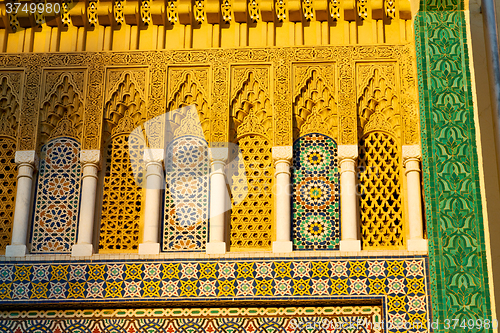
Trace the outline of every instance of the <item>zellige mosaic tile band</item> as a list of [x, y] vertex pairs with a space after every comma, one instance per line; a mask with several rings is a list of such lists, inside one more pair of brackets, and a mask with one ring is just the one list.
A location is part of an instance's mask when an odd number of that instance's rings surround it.
[[[423, 173], [427, 228], [429, 243], [429, 261], [433, 319], [442, 321], [446, 319], [477, 320], [491, 319], [491, 312], [480, 189], [471, 83], [467, 45], [465, 13], [461, 11], [423, 11], [418, 13], [415, 22], [416, 44], [420, 101], [421, 135], [423, 158]], [[443, 10], [446, 4], [455, 4], [459, 1], [435, 1], [438, 10]], [[453, 332], [469, 332], [469, 330], [458, 327]], [[441, 327], [434, 332], [448, 332]], [[484, 328], [481, 332], [492, 331]]]

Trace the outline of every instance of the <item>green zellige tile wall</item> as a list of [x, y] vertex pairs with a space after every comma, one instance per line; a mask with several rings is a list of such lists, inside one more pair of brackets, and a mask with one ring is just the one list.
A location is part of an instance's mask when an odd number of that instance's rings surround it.
[[[472, 95], [465, 16], [463, 1], [422, 0], [415, 22], [416, 49], [417, 53], [423, 160], [423, 173], [426, 204], [426, 215], [429, 244], [429, 256], [431, 291], [432, 321], [440, 321], [439, 328], [433, 332], [491, 332], [492, 328], [476, 328], [472, 329], [460, 327], [463, 320], [492, 320], [488, 280], [487, 260], [485, 250], [483, 222]], [[445, 327], [445, 319], [459, 319], [459, 324], [454, 329]]]

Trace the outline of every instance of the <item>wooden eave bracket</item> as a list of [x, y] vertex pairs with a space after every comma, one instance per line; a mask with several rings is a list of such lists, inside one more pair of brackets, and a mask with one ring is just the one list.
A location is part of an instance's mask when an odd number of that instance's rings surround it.
[[97, 6], [97, 15], [99, 23], [99, 25], [108, 26], [112, 25], [114, 19], [113, 12], [113, 8], [112, 1], [106, 1], [100, 0]]
[[193, 24], [192, 23], [192, 5], [190, 0], [179, 0], [179, 2], [177, 6], [179, 23], [185, 25]]
[[69, 13], [71, 21], [73, 25], [74, 26], [81, 27], [85, 26], [86, 18], [86, 10], [85, 3], [83, 2], [77, 2], [74, 7], [70, 9]]
[[234, 21], [239, 23], [243, 23], [247, 22], [247, 1], [245, 0], [233, 0], [233, 5]]
[[301, 2], [300, 0], [289, 0], [287, 6], [288, 4], [288, 13], [289, 21], [293, 22], [297, 22], [301, 21], [303, 16]]
[[59, 15], [47, 15], [46, 14], [45, 19], [47, 26], [54, 27], [61, 27], [62, 25], [62, 21], [60, 13]]
[[129, 25], [138, 25], [140, 21], [140, 17], [139, 4], [137, 1], [126, 1], [123, 8], [123, 12], [125, 23]]
[[262, 21], [266, 22], [270, 22], [274, 21], [275, 12], [274, 5], [274, 1], [272, 0], [261, 0], [260, 5], [259, 3], [261, 13]]
[[412, 15], [411, 4], [409, 0], [399, 0], [399, 12], [400, 18], [406, 20], [410, 20], [412, 19]]
[[344, 20], [347, 21], [355, 21], [356, 19], [356, 1], [354, 0], [345, 0], [343, 1], [344, 5]]
[[384, 17], [384, 4], [383, 0], [371, 0], [372, 14], [372, 19], [379, 20], [383, 19]]
[[0, 28], [7, 29], [10, 25], [10, 23], [8, 15], [6, 12], [5, 3], [0, 3], [0, 14], [1, 18], [0, 23]]
[[19, 21], [19, 25], [24, 28], [27, 28], [33, 25], [34, 25], [35, 22], [34, 15], [29, 13], [29, 11], [27, 12], [25, 12], [21, 10], [20, 9], [17, 13], [17, 20]]
[[[49, 14], [50, 13], [45, 13], [44, 18], [46, 25], [52, 27], [61, 27], [62, 25], [61, 14], [62, 16], [62, 9], [61, 7], [61, 12], [57, 13], [57, 14], [53, 12]], [[49, 2], [53, 4], [57, 3], [61, 4], [55, 0], [47, 0], [47, 4]]]
[[328, 1], [326, 0], [316, 0], [312, 3], [314, 4], [315, 16], [317, 21], [328, 21], [329, 10], [328, 7]]
[[219, 0], [206, 0], [205, 6], [205, 10], [207, 19], [208, 24], [216, 24], [220, 23], [220, 4]]
[[155, 25], [165, 25], [166, 19], [165, 1], [151, 1], [150, 10], [152, 22]]

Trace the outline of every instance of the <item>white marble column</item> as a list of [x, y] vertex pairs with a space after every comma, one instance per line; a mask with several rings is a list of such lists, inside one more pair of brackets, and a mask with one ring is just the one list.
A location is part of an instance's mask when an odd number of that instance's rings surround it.
[[139, 254], [159, 254], [160, 250], [159, 236], [160, 230], [161, 194], [161, 190], [164, 186], [164, 180], [163, 167], [162, 163], [164, 159], [164, 149], [145, 149], [144, 154], [144, 161], [146, 165], [146, 186], [144, 220], [143, 239], [141, 244], [139, 244]]
[[32, 204], [31, 200], [32, 196], [33, 178], [35, 168], [38, 164], [38, 158], [35, 151], [17, 151], [15, 155], [15, 161], [18, 167], [17, 184], [16, 200], [13, 225], [11, 244], [7, 246], [5, 255], [8, 257], [20, 257], [26, 255], [27, 247], [27, 236], [29, 223], [30, 211]]
[[225, 218], [226, 204], [228, 195], [224, 170], [228, 157], [228, 148], [210, 148], [211, 167], [210, 180], [210, 210], [209, 233], [209, 241], [206, 246], [206, 254], [224, 254], [226, 251], [226, 243], [224, 238], [225, 232]]
[[423, 224], [421, 198], [420, 166], [421, 154], [419, 145], [407, 145], [402, 147], [403, 163], [404, 163], [407, 186], [407, 200], [408, 212], [409, 238], [407, 242], [409, 251], [427, 251], [428, 247], [427, 240], [423, 238]]
[[100, 160], [100, 150], [82, 150], [80, 153], [80, 162], [82, 165], [82, 187], [80, 205], [78, 236], [77, 243], [73, 245], [71, 254], [72, 256], [87, 257], [91, 256], [93, 253], [93, 240], [95, 208], [99, 166]]
[[341, 226], [341, 232], [340, 251], [361, 251], [361, 243], [358, 237], [358, 217], [357, 204], [356, 181], [356, 160], [358, 157], [358, 145], [338, 145], [338, 157], [340, 169], [340, 204]]
[[275, 169], [274, 201], [276, 240], [272, 243], [273, 252], [278, 253], [291, 252], [293, 249], [291, 238], [291, 224], [292, 220], [291, 213], [291, 177], [290, 168], [293, 152], [293, 146], [280, 146], [272, 148], [272, 153]]

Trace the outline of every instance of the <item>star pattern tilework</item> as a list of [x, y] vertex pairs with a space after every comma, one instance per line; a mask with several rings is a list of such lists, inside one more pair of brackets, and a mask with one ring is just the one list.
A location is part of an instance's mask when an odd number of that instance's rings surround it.
[[339, 189], [339, 182], [337, 152], [337, 145], [333, 140], [323, 134], [308, 134], [296, 140], [293, 149], [294, 153], [292, 181], [293, 191], [293, 202], [292, 206], [293, 216], [292, 234], [294, 248], [298, 250], [330, 250], [339, 248], [340, 236]]
[[[29, 315], [26, 311], [0, 312], [0, 331], [8, 333], [31, 332], [56, 333], [68, 332], [95, 333], [121, 332], [134, 333], [170, 333], [177, 332], [200, 333], [212, 332], [243, 333], [270, 332], [341, 332], [347, 332], [342, 327], [346, 328], [353, 323], [364, 323], [370, 333], [381, 333], [381, 322], [383, 314], [383, 308], [379, 305], [359, 306], [313, 307], [273, 307], [249, 308], [245, 307], [192, 309], [188, 308], [172, 308], [89, 310], [29, 311]], [[390, 318], [395, 321], [404, 321], [404, 317], [395, 315]], [[351, 328], [348, 332], [354, 332]], [[26, 320], [27, 315], [30, 319]]]
[[76, 238], [78, 223], [80, 191], [81, 175], [81, 167], [79, 161], [80, 144], [71, 138], [56, 138], [44, 145], [40, 153], [41, 158], [37, 183], [33, 226], [31, 236], [31, 253], [70, 253], [72, 245], [76, 242]]
[[291, 259], [260, 260], [236, 259], [230, 261], [198, 260], [183, 260], [138, 262], [134, 261], [78, 263], [41, 263], [5, 264], [0, 275], [0, 304], [28, 304], [33, 301], [52, 304], [62, 301], [66, 304], [88, 302], [105, 304], [111, 300], [134, 302], [169, 301], [212, 301], [215, 297], [219, 300], [273, 300], [277, 298], [283, 301], [294, 299], [322, 300], [329, 299], [385, 299], [388, 307], [388, 313], [406, 321], [419, 317], [425, 318], [429, 308], [426, 263], [426, 257], [391, 258], [375, 257], [376, 258], [312, 259], [305, 260]]
[[183, 136], [175, 139], [168, 147], [166, 154], [166, 182], [163, 237], [163, 251], [200, 251], [206, 248], [207, 237], [209, 175], [210, 162], [208, 152], [208, 145], [205, 140], [194, 136]]

